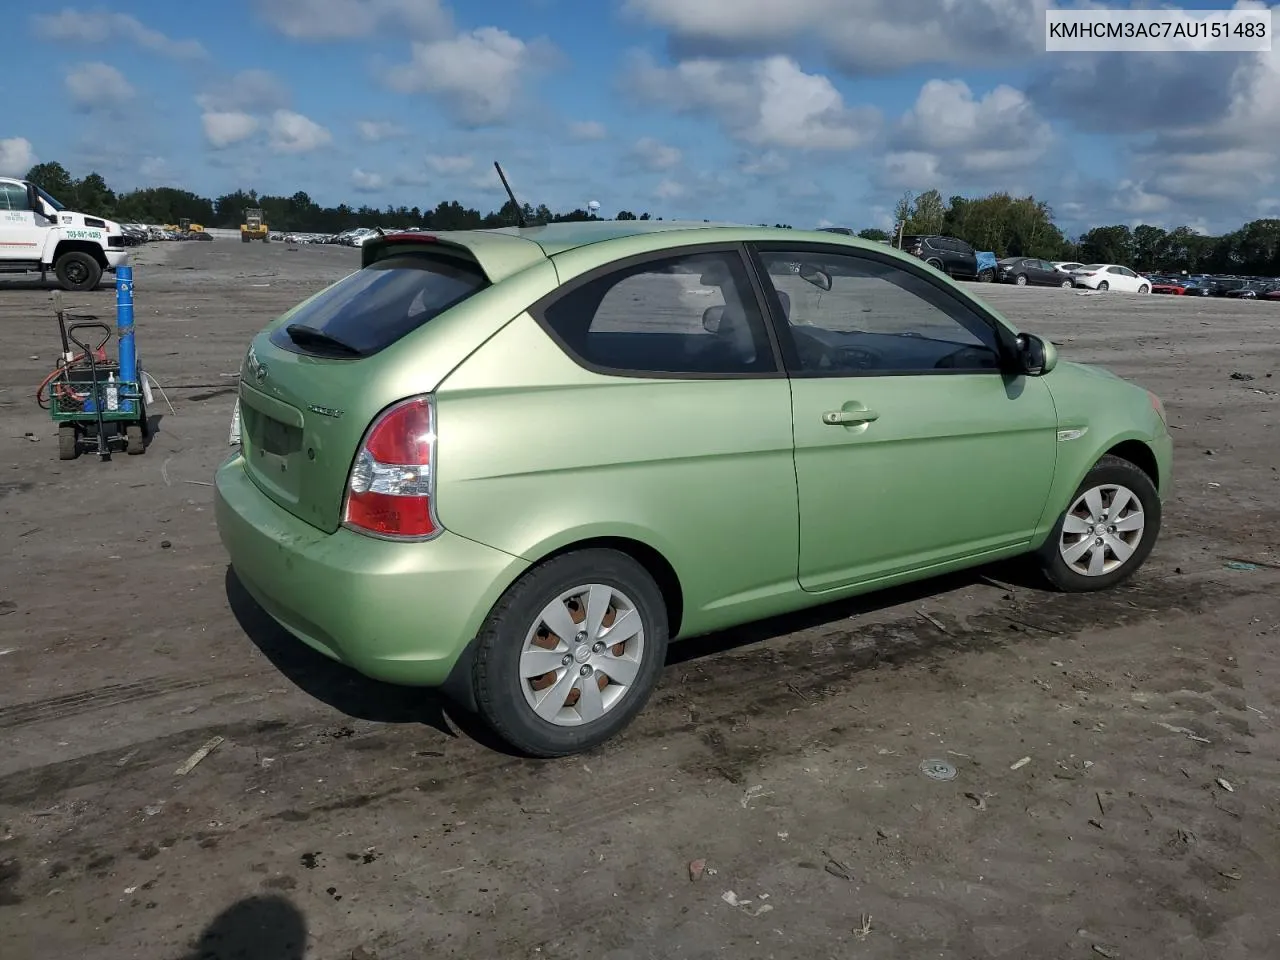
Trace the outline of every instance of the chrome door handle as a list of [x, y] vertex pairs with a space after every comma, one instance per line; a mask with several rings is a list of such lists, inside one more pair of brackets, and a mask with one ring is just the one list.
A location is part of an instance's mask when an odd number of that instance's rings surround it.
[[840, 425], [847, 426], [873, 422], [878, 419], [878, 412], [866, 409], [859, 410], [842, 410], [828, 411], [822, 415], [823, 423], [829, 425]]

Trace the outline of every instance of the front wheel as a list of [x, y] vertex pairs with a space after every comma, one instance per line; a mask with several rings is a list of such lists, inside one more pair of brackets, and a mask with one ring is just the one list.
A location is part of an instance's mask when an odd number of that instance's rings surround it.
[[1015, 278], [1016, 285], [1023, 286], [1027, 284], [1028, 280], [1025, 274], [1018, 274]]
[[78, 292], [96, 289], [102, 275], [102, 267], [92, 255], [82, 251], [70, 251], [59, 257], [55, 265], [55, 274], [60, 285], [65, 291]]
[[977, 278], [980, 282], [987, 283], [993, 282], [995, 278], [995, 270], [988, 268], [978, 272]]
[[1038, 559], [1046, 579], [1057, 589], [1068, 592], [1087, 592], [1111, 588], [1131, 576], [1143, 563], [1153, 548], [1161, 527], [1161, 505], [1155, 485], [1147, 474], [1131, 462], [1111, 455], [1104, 455], [1088, 473], [1076, 491], [1071, 502], [1038, 552]]
[[531, 756], [556, 757], [582, 752], [603, 743], [624, 729], [644, 707], [664, 667], [669, 628], [665, 601], [652, 576], [633, 558], [613, 550], [592, 549], [566, 554], [535, 567], [512, 586], [493, 609], [480, 633], [472, 677], [477, 708], [482, 719], [510, 745]]

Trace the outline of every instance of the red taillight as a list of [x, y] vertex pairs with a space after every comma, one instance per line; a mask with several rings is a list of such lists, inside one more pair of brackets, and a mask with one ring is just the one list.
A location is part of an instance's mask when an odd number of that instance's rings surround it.
[[432, 503], [435, 444], [434, 405], [430, 397], [416, 397], [396, 404], [384, 411], [371, 426], [357, 454], [348, 480], [343, 521], [346, 526], [361, 532], [388, 538], [423, 539], [436, 535], [441, 528], [435, 518]]

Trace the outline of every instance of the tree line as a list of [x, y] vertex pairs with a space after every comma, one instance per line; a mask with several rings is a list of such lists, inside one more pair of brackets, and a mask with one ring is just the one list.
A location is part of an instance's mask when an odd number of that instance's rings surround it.
[[[1280, 276], [1280, 219], [1256, 219], [1233, 231], [1218, 236], [1204, 235], [1185, 225], [1169, 230], [1144, 223], [1132, 228], [1125, 224], [1094, 227], [1071, 239], [1056, 226], [1050, 206], [1032, 196], [1018, 198], [1002, 192], [972, 199], [956, 196], [945, 202], [938, 190], [929, 190], [917, 196], [907, 192], [899, 201], [895, 212], [905, 234], [940, 234], [962, 239], [981, 251], [993, 251], [998, 257], [1025, 256], [1055, 261], [1123, 264], [1145, 273], [1229, 274], [1259, 276]], [[868, 230], [861, 234], [873, 239], [890, 239], [884, 231]]]
[[[1075, 237], [1068, 237], [1056, 224], [1050, 205], [1032, 196], [1014, 197], [1004, 192], [976, 198], [953, 196], [947, 202], [935, 188], [916, 195], [909, 192], [899, 200], [894, 214], [904, 234], [940, 234], [961, 239], [998, 257], [1029, 256], [1059, 261], [1120, 263], [1148, 273], [1216, 273], [1280, 276], [1280, 219], [1258, 219], [1221, 236], [1208, 236], [1183, 225], [1171, 230], [1145, 224], [1132, 228], [1126, 225], [1097, 226]], [[70, 208], [125, 222], [175, 224], [185, 218], [206, 226], [236, 228], [242, 223], [245, 208], [261, 208], [271, 230], [334, 233], [357, 227], [418, 227], [437, 230], [474, 229], [515, 225], [519, 213], [529, 225], [602, 219], [585, 208], [553, 213], [546, 205], [523, 204], [519, 210], [509, 201], [487, 215], [453, 200], [439, 202], [435, 207], [320, 206], [303, 190], [286, 197], [239, 190], [211, 199], [174, 187], [151, 187], [116, 194], [96, 171], [76, 180], [59, 162], [45, 162], [34, 166], [26, 176]], [[889, 232], [869, 227], [858, 234], [872, 240], [891, 240]], [[614, 220], [651, 220], [651, 214], [620, 210]]]

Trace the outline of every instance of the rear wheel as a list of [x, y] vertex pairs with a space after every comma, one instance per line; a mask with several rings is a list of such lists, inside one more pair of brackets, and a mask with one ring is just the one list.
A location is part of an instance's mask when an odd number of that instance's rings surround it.
[[1106, 281], [1101, 281], [1098, 285], [1096, 289], [1102, 292], [1109, 290], [1109, 283]]
[[77, 292], [95, 289], [102, 277], [102, 267], [92, 255], [82, 251], [70, 251], [59, 257], [55, 265], [55, 274], [60, 285], [64, 290]]
[[1060, 591], [1085, 592], [1111, 588], [1131, 576], [1143, 563], [1153, 548], [1161, 527], [1161, 506], [1156, 488], [1151, 478], [1133, 463], [1107, 454], [1091, 469], [1075, 492], [1071, 502], [1038, 552], [1038, 559], [1046, 579]]
[[1065, 289], [1073, 287], [1073, 282], [1069, 279], [1065, 279], [1061, 281], [1060, 286]]
[[563, 756], [587, 750], [620, 733], [644, 707], [663, 669], [668, 637], [667, 613], [661, 592], [648, 572], [630, 556], [611, 550], [590, 549], [563, 555], [534, 568], [512, 586], [494, 608], [481, 631], [473, 671], [475, 699], [481, 717], [508, 743], [526, 754], [543, 757]]
[[943, 264], [941, 260], [936, 258], [931, 258], [925, 261], [930, 266], [940, 271], [943, 271]]
[[1150, 292], [1150, 288], [1147, 284], [1143, 284], [1137, 289], [1139, 294], [1147, 294]]
[[79, 448], [76, 430], [73, 424], [67, 423], [59, 425], [58, 435], [60, 460], [73, 460], [79, 455]]

